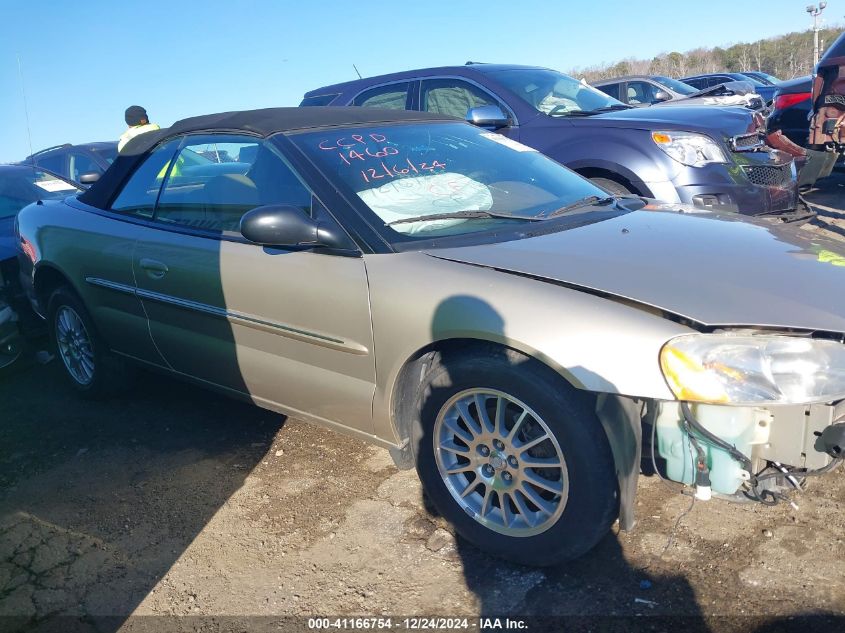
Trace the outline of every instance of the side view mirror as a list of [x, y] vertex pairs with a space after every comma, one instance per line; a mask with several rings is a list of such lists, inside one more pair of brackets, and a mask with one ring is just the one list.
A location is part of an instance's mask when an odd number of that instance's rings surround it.
[[350, 247], [348, 239], [336, 228], [306, 215], [301, 208], [289, 205], [275, 204], [254, 208], [243, 215], [240, 221], [240, 232], [248, 240], [256, 244], [267, 246], [293, 247], [300, 246], [346, 248]]
[[495, 129], [500, 129], [509, 125], [509, 119], [499, 106], [495, 105], [486, 105], [472, 108], [467, 112], [466, 119], [468, 122], [480, 127]]
[[671, 95], [667, 92], [663, 90], [658, 90], [654, 96], [654, 102], [656, 103], [671, 100]]
[[85, 172], [87, 173], [82, 173], [79, 177], [80, 184], [84, 184], [89, 185], [99, 180], [102, 174], [99, 172]]

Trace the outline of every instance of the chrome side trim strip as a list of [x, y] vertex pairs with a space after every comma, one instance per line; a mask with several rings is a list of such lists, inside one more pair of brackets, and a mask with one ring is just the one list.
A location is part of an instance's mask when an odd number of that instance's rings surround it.
[[178, 298], [155, 292], [136, 288], [123, 284], [93, 277], [86, 277], [87, 283], [127, 294], [132, 294], [141, 299], [159, 302], [225, 319], [231, 323], [240, 325], [266, 332], [340, 351], [357, 355], [364, 355], [369, 354], [369, 349], [359, 343], [336, 338], [322, 334], [304, 330], [282, 323], [264, 320], [249, 314], [232, 311], [202, 303]]
[[86, 277], [85, 281], [90, 284], [133, 295], [135, 294], [135, 288], [132, 286], [98, 278], [90, 277]]

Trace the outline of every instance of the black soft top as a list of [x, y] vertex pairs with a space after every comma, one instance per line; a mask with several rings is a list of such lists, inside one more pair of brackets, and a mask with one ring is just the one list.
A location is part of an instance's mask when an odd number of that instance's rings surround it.
[[165, 139], [183, 134], [197, 132], [217, 132], [250, 133], [264, 138], [277, 133], [317, 128], [377, 124], [408, 121], [456, 121], [453, 117], [424, 112], [355, 107], [289, 107], [227, 112], [187, 118], [176, 122], [170, 127], [140, 135], [129, 141], [109, 168], [89, 189], [77, 198], [82, 202], [103, 209], [107, 208], [116, 191], [147, 153]]

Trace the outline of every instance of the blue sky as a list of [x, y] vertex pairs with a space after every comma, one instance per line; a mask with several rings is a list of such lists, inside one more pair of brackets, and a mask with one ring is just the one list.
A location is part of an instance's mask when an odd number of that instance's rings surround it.
[[[30, 0], [0, 0], [0, 162], [23, 159], [29, 152], [16, 55], [20, 54], [34, 150], [60, 143], [116, 139], [125, 128], [123, 113], [128, 104], [145, 105], [153, 121], [165, 126], [183, 117], [220, 111], [297, 104], [306, 90], [354, 78], [353, 62], [365, 76], [413, 68], [479, 61], [538, 64], [563, 70], [631, 57], [650, 57], [662, 52], [754, 40], [810, 27], [804, 0], [734, 1], [606, 0], [579, 2], [397, 0], [393, 2], [340, 1], [144, 1], [34, 2]], [[828, 24], [842, 24], [845, 0], [831, 0], [825, 14]]]

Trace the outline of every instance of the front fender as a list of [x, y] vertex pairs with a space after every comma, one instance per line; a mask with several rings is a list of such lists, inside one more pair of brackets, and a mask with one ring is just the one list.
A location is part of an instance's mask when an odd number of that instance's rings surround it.
[[608, 139], [581, 137], [551, 149], [552, 156], [573, 170], [600, 169], [620, 174], [633, 183], [647, 188], [649, 183], [670, 182], [680, 174], [680, 165], [664, 154], [650, 139], [649, 132], [626, 130], [626, 134]]
[[652, 311], [551, 283], [481, 267], [442, 260], [420, 253], [365, 256], [370, 286], [375, 349], [377, 353], [376, 386], [374, 401], [374, 433], [384, 441], [399, 442], [392, 418], [394, 389], [403, 367], [421, 351], [441, 341], [455, 339], [488, 341], [510, 347], [547, 365], [580, 390], [645, 398], [673, 399], [657, 362], [660, 349], [669, 338], [693, 331]]

